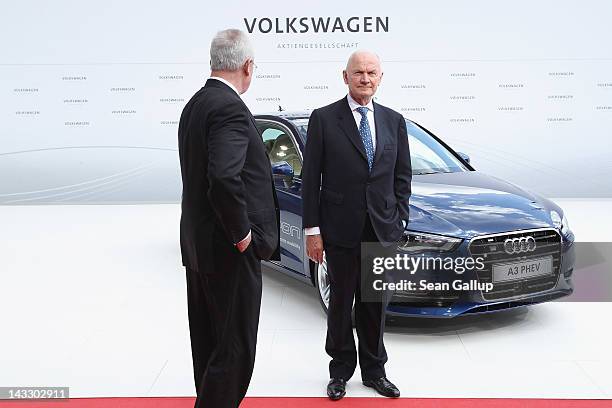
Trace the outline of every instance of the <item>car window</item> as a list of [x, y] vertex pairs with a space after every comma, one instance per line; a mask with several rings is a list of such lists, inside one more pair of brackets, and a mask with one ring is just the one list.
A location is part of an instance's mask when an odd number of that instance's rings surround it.
[[468, 170], [453, 154], [435, 139], [412, 122], [406, 120], [406, 125], [409, 139], [409, 143], [411, 154], [411, 162], [413, 174], [424, 174], [448, 172], [458, 172]]
[[296, 176], [301, 174], [302, 165], [297, 148], [283, 126], [270, 122], [260, 122], [258, 126], [263, 138], [264, 144], [270, 160], [271, 165], [282, 162], [286, 162], [291, 165]]
[[[446, 148], [434, 138], [411, 121], [406, 120], [406, 126], [410, 145], [412, 171], [414, 175], [425, 174], [455, 172], [468, 171], [469, 169]], [[292, 121], [302, 134], [305, 141], [306, 137], [308, 121], [305, 119], [294, 119]]]
[[304, 118], [300, 118], [302, 119], [293, 119], [292, 122], [297, 129], [300, 134], [303, 140], [307, 139], [306, 138], [307, 129], [309, 120]]

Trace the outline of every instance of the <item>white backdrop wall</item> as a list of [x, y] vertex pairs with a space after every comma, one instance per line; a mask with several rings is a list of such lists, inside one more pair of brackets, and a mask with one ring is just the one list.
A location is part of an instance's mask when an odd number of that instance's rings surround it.
[[294, 2], [240, 0], [218, 4], [193, 0], [157, 1], [21, 1], [4, 4], [0, 20], [0, 204], [25, 204], [89, 202], [172, 202], [181, 199], [176, 134], [181, 108], [208, 77], [208, 44], [216, 31], [230, 27], [252, 30], [258, 68], [252, 86], [244, 98], [254, 113], [310, 109], [336, 101], [347, 92], [340, 75], [349, 54], [358, 48], [372, 49], [382, 57], [384, 77], [376, 99], [433, 131], [457, 150], [469, 153], [476, 168], [552, 197], [612, 197], [612, 48], [611, 1], [525, 1], [492, 2], [483, 0], [385, 1], [370, 2], [354, 0]]

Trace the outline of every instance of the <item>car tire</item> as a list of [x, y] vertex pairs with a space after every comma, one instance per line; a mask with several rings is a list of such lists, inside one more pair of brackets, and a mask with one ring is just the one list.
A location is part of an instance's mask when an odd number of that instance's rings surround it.
[[[322, 263], [314, 263], [313, 274], [313, 278], [317, 292], [317, 296], [324, 312], [327, 316], [329, 304], [330, 288], [330, 284], [327, 267], [327, 263], [325, 253], [324, 254]], [[353, 327], [355, 327], [355, 313], [354, 300], [351, 314], [351, 318]]]

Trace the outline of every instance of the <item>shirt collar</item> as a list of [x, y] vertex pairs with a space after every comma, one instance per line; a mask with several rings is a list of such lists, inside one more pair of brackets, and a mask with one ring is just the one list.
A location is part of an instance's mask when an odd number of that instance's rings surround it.
[[207, 79], [211, 79], [219, 81], [230, 87], [234, 92], [240, 96], [239, 92], [238, 91], [235, 86], [223, 78], [214, 76], [212, 76]]
[[[347, 98], [351, 111], [355, 111], [358, 108], [362, 106], [351, 97], [350, 93], [347, 93]], [[369, 110], [373, 112], [374, 111], [372, 99], [371, 99], [369, 103], [365, 105]]]

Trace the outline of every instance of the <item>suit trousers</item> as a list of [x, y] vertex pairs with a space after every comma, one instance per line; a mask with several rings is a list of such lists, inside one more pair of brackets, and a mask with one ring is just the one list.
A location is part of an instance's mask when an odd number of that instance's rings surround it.
[[[388, 361], [383, 339], [386, 307], [387, 303], [382, 295], [379, 301], [363, 301], [361, 294], [361, 245], [353, 248], [346, 248], [325, 243], [325, 251], [330, 282], [330, 300], [328, 312], [327, 325], [326, 351], [332, 359], [329, 365], [330, 378], [342, 378], [346, 380], [351, 378], [356, 368], [358, 353], [362, 380], [372, 380], [385, 376], [384, 364]], [[361, 242], [379, 242], [367, 215], [362, 235]], [[355, 309], [355, 324], [359, 344], [357, 354], [352, 327], [352, 316], [353, 300]]]
[[195, 408], [237, 408], [247, 392], [254, 366], [262, 289], [261, 266], [260, 261], [255, 255], [252, 242], [243, 254], [225, 240], [214, 239], [214, 270], [205, 273], [187, 268], [188, 313], [195, 384], [197, 393]]

